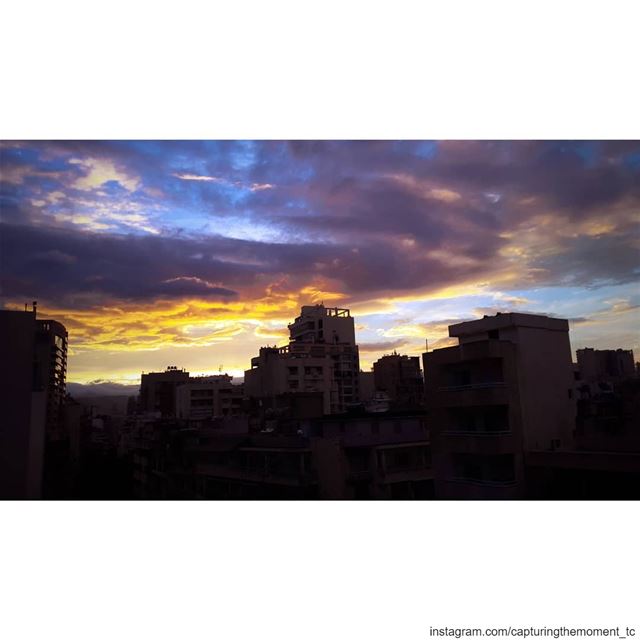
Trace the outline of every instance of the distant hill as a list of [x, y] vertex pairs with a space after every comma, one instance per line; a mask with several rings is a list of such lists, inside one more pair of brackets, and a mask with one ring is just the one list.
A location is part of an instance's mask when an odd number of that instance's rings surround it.
[[106, 381], [97, 381], [86, 384], [74, 383], [67, 383], [67, 391], [72, 397], [79, 398], [89, 396], [136, 396], [139, 392], [139, 384], [129, 385]]
[[[96, 381], [85, 384], [77, 383], [67, 383], [67, 392], [75, 398], [79, 398], [89, 396], [135, 396], [139, 394], [140, 384], [129, 385], [107, 381]], [[243, 384], [245, 377], [235, 377], [232, 382], [234, 384]]]

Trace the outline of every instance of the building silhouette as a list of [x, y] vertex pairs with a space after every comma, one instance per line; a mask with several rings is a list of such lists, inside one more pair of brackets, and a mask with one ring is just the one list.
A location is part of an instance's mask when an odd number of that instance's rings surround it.
[[617, 349], [615, 350], [598, 350], [591, 348], [584, 348], [576, 351], [577, 360], [580, 376], [580, 380], [588, 383], [593, 382], [629, 378], [635, 375], [635, 364], [632, 350]]
[[359, 353], [355, 338], [354, 322], [349, 310], [340, 308], [328, 308], [320, 304], [312, 306], [302, 306], [300, 315], [289, 325], [290, 339], [288, 346], [261, 348], [258, 356], [251, 360], [251, 369], [245, 371], [245, 390], [248, 398], [261, 399], [272, 398], [285, 393], [312, 392], [322, 394], [324, 413], [341, 413], [359, 401]]
[[387, 394], [392, 407], [397, 408], [421, 407], [424, 402], [424, 382], [420, 366], [420, 358], [395, 353], [383, 356], [373, 364], [374, 383], [376, 390]]
[[426, 384], [426, 402], [429, 418], [437, 496], [444, 498], [516, 498], [525, 495], [525, 453], [534, 450], [552, 450], [571, 447], [575, 423], [576, 403], [573, 391], [573, 374], [568, 321], [544, 316], [515, 313], [507, 313], [449, 326], [449, 336], [458, 338], [459, 346], [435, 350], [423, 355]]
[[294, 344], [283, 347], [261, 347], [258, 356], [251, 359], [251, 370], [244, 371], [245, 395], [262, 407], [271, 407], [274, 400], [286, 394], [290, 395], [314, 393], [321, 397], [322, 413], [330, 413], [338, 407], [337, 388], [333, 374], [333, 361], [326, 356], [321, 346], [316, 350], [303, 347], [299, 351]]
[[190, 373], [174, 366], [168, 366], [164, 372], [158, 372], [142, 373], [140, 391], [140, 408], [142, 412], [153, 413], [158, 413], [165, 417], [172, 417], [176, 415], [176, 391], [177, 387], [190, 381]]
[[449, 326], [449, 333], [460, 344], [423, 354], [424, 388], [418, 359], [395, 353], [381, 357], [370, 372], [360, 372], [353, 318], [347, 309], [306, 306], [291, 325], [288, 346], [261, 348], [240, 386], [227, 374], [194, 377], [172, 365], [164, 371], [141, 374], [140, 399], [88, 397], [76, 401], [66, 395], [67, 332], [60, 322], [36, 319], [36, 311], [0, 311], [0, 327], [8, 338], [2, 344], [2, 419], [0, 423], [0, 496], [11, 498], [122, 498], [353, 499], [640, 498], [640, 379], [629, 366], [631, 351], [579, 349], [579, 366], [572, 363], [568, 321], [541, 315], [506, 313]]
[[34, 384], [37, 389], [45, 391], [46, 395], [46, 428], [47, 436], [50, 441], [60, 440], [65, 438], [61, 423], [61, 415], [66, 393], [67, 354], [68, 340], [68, 334], [63, 324], [53, 320], [36, 320], [35, 347]]
[[236, 416], [243, 414], [243, 406], [244, 394], [243, 385], [236, 385], [232, 383], [233, 377], [226, 374], [206, 376], [195, 377], [176, 387], [176, 417], [190, 421], [199, 420], [221, 417]]
[[134, 444], [134, 492], [138, 498], [273, 499], [409, 499], [433, 497], [433, 476], [428, 435], [423, 414], [381, 416], [367, 415], [324, 416], [304, 421], [298, 434], [252, 433], [237, 422], [223, 420], [200, 429], [185, 429], [179, 422], [164, 420], [142, 424]]
[[35, 498], [45, 495], [55, 495], [57, 487], [64, 481], [69, 444], [63, 416], [66, 386], [67, 332], [64, 326], [57, 321], [36, 319], [37, 308], [35, 303], [30, 311], [0, 310], [0, 328], [4, 337], [0, 360], [2, 364], [1, 400], [2, 414], [0, 433], [0, 497]]

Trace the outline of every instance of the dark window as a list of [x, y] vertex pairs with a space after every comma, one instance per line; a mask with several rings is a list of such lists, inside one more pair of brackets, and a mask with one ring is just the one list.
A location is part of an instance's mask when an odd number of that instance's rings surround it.
[[466, 386], [471, 384], [471, 372], [467, 370], [460, 371], [454, 371], [452, 377], [453, 386]]

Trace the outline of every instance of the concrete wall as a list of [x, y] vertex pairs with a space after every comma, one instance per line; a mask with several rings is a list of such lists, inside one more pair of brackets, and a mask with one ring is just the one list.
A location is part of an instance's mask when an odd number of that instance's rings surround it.
[[0, 498], [30, 498], [39, 497], [43, 465], [43, 450], [46, 401], [45, 392], [33, 393], [36, 319], [33, 312], [1, 310], [0, 315], [0, 332], [3, 338], [0, 342], [0, 405], [2, 412], [0, 423]]

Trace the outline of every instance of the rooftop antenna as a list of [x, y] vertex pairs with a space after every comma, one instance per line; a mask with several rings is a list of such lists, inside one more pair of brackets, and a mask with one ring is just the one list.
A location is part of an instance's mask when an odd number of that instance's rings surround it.
[[428, 340], [429, 339], [425, 339], [425, 347], [427, 353], [429, 351]]
[[37, 310], [37, 301], [34, 300], [32, 303], [32, 309], [35, 317]]

